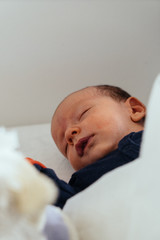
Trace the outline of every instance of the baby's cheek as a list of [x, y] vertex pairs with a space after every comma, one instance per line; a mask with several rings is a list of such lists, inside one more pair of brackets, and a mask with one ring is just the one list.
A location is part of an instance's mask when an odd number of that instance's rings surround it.
[[77, 159], [74, 153], [73, 154], [73, 150], [69, 150], [71, 151], [68, 151], [67, 159], [68, 159], [72, 167], [73, 167], [74, 169], [77, 164]]
[[97, 121], [95, 124], [95, 128], [99, 130], [106, 128], [106, 126], [109, 127], [111, 122], [102, 120], [101, 121]]

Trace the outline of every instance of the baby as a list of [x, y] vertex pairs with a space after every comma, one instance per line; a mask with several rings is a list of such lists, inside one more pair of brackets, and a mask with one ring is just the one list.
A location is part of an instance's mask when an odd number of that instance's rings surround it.
[[52, 178], [57, 184], [60, 193], [56, 205], [62, 208], [68, 199], [89, 186], [106, 173], [137, 158], [139, 154], [141, 140], [144, 127], [144, 121], [146, 113], [146, 107], [136, 98], [131, 96], [123, 90], [117, 87], [105, 85], [98, 85], [84, 88], [69, 95], [59, 104], [52, 118], [51, 129], [52, 136], [58, 148], [64, 156], [68, 159], [70, 163], [76, 171], [72, 176], [68, 184], [57, 177], [54, 171], [50, 169], [38, 167], [40, 171]]

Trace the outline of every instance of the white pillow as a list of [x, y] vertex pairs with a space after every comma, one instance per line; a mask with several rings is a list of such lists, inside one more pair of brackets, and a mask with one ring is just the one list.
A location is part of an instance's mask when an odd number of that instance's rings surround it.
[[160, 184], [160, 162], [159, 158], [160, 154], [160, 144], [159, 139], [160, 133], [160, 129], [159, 125], [160, 121], [160, 110], [159, 106], [160, 100], [160, 77], [157, 79], [153, 88], [148, 111], [148, 115], [145, 128], [141, 157], [133, 162], [116, 169], [111, 172], [106, 174], [95, 183], [85, 190], [67, 201], [64, 210], [70, 217], [74, 223], [80, 236], [80, 240], [86, 240], [90, 239], [95, 240], [99, 239], [104, 240], [149, 240], [153, 239], [156, 240], [160, 239], [160, 232], [159, 228], [160, 218], [160, 192], [159, 188]]
[[27, 157], [34, 158], [32, 159], [37, 160], [43, 163], [46, 167], [54, 169], [59, 178], [63, 179], [63, 180], [67, 181], [69, 180], [71, 175], [74, 171], [72, 167], [70, 165], [67, 159], [64, 158], [57, 148], [51, 136], [50, 129], [50, 123], [45, 124], [33, 125], [28, 126], [24, 126], [13, 128], [17, 131], [19, 139], [20, 145], [20, 151]]

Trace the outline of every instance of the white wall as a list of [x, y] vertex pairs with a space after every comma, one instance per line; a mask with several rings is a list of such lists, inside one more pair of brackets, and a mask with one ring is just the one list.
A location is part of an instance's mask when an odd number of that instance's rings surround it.
[[110, 84], [117, 85], [124, 88], [144, 102], [147, 103], [148, 98], [151, 86], [156, 76], [160, 71], [160, 2], [152, 0], [150, 1], [105, 1], [83, 0], [31, 1], [0, 1], [0, 125], [10, 126], [49, 122], [52, 116], [53, 111], [59, 102], [65, 96], [69, 93], [82, 87], [95, 84]]

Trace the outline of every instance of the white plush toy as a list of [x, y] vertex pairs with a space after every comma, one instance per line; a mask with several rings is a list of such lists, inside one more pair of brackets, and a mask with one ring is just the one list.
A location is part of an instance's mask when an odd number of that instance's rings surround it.
[[[0, 128], [0, 239], [3, 240], [29, 240], [36, 239], [40, 240], [49, 239], [55, 240], [70, 239], [76, 239], [76, 234], [69, 220], [62, 214], [61, 210], [48, 205], [55, 201], [58, 193], [57, 189], [53, 182], [47, 177], [41, 174], [29, 163], [25, 159], [22, 153], [16, 150], [18, 143], [16, 132], [7, 132], [4, 128]], [[58, 225], [62, 228], [57, 228]]]

